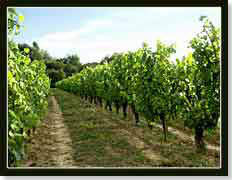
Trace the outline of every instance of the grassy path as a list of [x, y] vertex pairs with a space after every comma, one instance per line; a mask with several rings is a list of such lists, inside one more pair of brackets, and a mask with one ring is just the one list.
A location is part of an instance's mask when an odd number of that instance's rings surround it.
[[[169, 131], [174, 134], [178, 136], [178, 137], [187, 141], [192, 141], [194, 144], [194, 137], [193, 135], [189, 135], [186, 133], [182, 131], [172, 127], [168, 127], [168, 131]], [[220, 151], [220, 146], [215, 146], [217, 145], [210, 144], [207, 142], [206, 141], [206, 146], [208, 150], [211, 150]], [[158, 124], [155, 125], [155, 126], [161, 129], [162, 129], [162, 126]]]
[[52, 96], [49, 97], [49, 111], [47, 116], [37, 129], [36, 133], [32, 139], [31, 143], [27, 144], [26, 153], [27, 155], [26, 166], [41, 167], [202, 167], [218, 167], [220, 164], [220, 153], [217, 148], [208, 149], [206, 153], [197, 153], [194, 148], [194, 143], [188, 135], [174, 128], [170, 128], [168, 132], [168, 141], [163, 143], [163, 138], [162, 129], [158, 128], [148, 129], [145, 123], [140, 122], [139, 126], [135, 126], [133, 121], [129, 118], [124, 119], [122, 113], [118, 114], [114, 111], [110, 112], [80, 99], [78, 96], [56, 89], [52, 89]]
[[63, 121], [64, 121], [63, 117], [58, 104], [54, 96], [49, 96], [49, 111], [46, 117], [37, 130], [33, 138], [31, 143], [27, 147], [27, 159], [29, 159], [25, 161], [25, 166], [48, 167], [70, 167], [74, 164], [72, 156], [72, 141], [70, 137], [69, 132]]

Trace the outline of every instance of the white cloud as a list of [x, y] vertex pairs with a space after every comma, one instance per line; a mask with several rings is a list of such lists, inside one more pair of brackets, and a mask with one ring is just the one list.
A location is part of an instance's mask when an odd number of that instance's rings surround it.
[[65, 48], [65, 47], [69, 48], [74, 47], [72, 46], [76, 44], [75, 40], [77, 40], [81, 38], [81, 35], [82, 36], [95, 31], [98, 27], [104, 27], [109, 26], [113, 23], [109, 20], [96, 20], [88, 23], [79, 29], [73, 31], [61, 32], [56, 32], [44, 35], [42, 38], [40, 38], [38, 42], [41, 46], [42, 47], [48, 48], [57, 47], [61, 47], [61, 46]]
[[[173, 21], [170, 16], [174, 13], [174, 15], [187, 13], [190, 10], [186, 9], [183, 11], [171, 9], [170, 10], [158, 9], [154, 12], [155, 9], [149, 8], [142, 11], [137, 8], [132, 11], [124, 11], [120, 10], [112, 14], [106, 18], [98, 19], [93, 20], [76, 29], [76, 30], [64, 32], [58, 32], [47, 34], [40, 38], [38, 42], [40, 47], [47, 50], [52, 56], [61, 57], [69, 53], [77, 53], [80, 57], [82, 63], [97, 61], [101, 60], [104, 56], [109, 55], [115, 52], [123, 52], [131, 50], [132, 51], [142, 46], [142, 42], [147, 41], [151, 47], [155, 47], [156, 40], [159, 39], [167, 43], [176, 43], [177, 47], [177, 53], [174, 57], [180, 58], [185, 55], [190, 51], [187, 47], [189, 45], [189, 41], [195, 36], [197, 32], [200, 32], [201, 24], [198, 19], [201, 14], [199, 9], [199, 16], [194, 17], [194, 20], [189, 21], [188, 18], [184, 21], [178, 21], [178, 18], [173, 18]], [[208, 14], [205, 10], [204, 13]], [[217, 20], [216, 24], [218, 24]]]
[[97, 21], [92, 21], [87, 24], [81, 28], [77, 30], [73, 31], [65, 32], [58, 32], [46, 35], [44, 38], [45, 42], [46, 40], [61, 41], [69, 41], [73, 39], [73, 38], [77, 38], [81, 35], [88, 33], [90, 33], [96, 30], [99, 26], [103, 26], [103, 27], [111, 25], [113, 23], [109, 20], [95, 20]]

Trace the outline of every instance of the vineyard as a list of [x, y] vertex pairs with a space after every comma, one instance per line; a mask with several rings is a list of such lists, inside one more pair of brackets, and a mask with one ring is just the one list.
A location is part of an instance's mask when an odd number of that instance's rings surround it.
[[81, 73], [57, 83], [57, 87], [69, 92], [76, 93], [82, 97], [102, 106], [102, 101], [106, 101], [106, 107], [112, 111], [112, 103], [116, 106], [117, 112], [122, 105], [125, 117], [127, 106], [130, 106], [136, 119], [136, 124], [138, 124], [140, 114], [146, 118], [149, 127], [152, 128], [153, 124], [160, 120], [162, 123], [164, 134], [164, 138], [166, 141], [166, 123], [167, 119], [173, 120], [181, 118], [186, 126], [195, 130], [195, 138], [196, 146], [200, 148], [204, 148], [203, 134], [205, 130], [216, 127], [220, 114], [220, 66], [219, 61], [220, 45], [219, 32], [207, 19], [201, 18], [204, 23], [204, 29], [197, 37], [192, 40], [190, 45], [193, 49], [193, 53], [191, 54], [182, 61], [177, 61], [177, 65], [169, 61], [170, 55], [175, 52], [174, 46], [168, 46], [158, 41], [156, 51], [152, 52], [148, 45], [144, 43], [143, 47], [135, 52], [130, 52], [122, 54], [115, 54], [110, 58], [112, 62], [103, 65], [99, 65], [94, 68], [86, 68]]
[[24, 48], [22, 52], [13, 40], [14, 35], [18, 34], [24, 18], [16, 13], [14, 9], [10, 9], [8, 13], [8, 32], [9, 36], [8, 57], [8, 107], [9, 111], [8, 122], [8, 159], [10, 166], [31, 166], [48, 167], [52, 166], [79, 167], [102, 167], [111, 166], [120, 167], [141, 166], [196, 167], [200, 166], [207, 167], [220, 167], [220, 32], [207, 17], [201, 17], [202, 31], [188, 43], [193, 51], [186, 56], [173, 62], [170, 57], [176, 52], [174, 44], [169, 45], [156, 41], [156, 49], [152, 50], [147, 43], [143, 43], [142, 47], [133, 52], [115, 53], [94, 67], [87, 66], [78, 72], [57, 82], [54, 89], [50, 89], [50, 80], [46, 71], [47, 67], [43, 61], [37, 60], [31, 61], [28, 48]]
[[19, 32], [20, 25], [23, 21], [23, 16], [18, 16], [14, 9], [10, 9], [8, 16], [8, 30], [9, 34], [8, 45], [8, 108], [8, 145], [9, 151], [8, 156], [9, 164], [13, 165], [17, 165], [18, 160], [22, 159], [23, 153], [23, 141], [30, 135], [31, 129], [35, 129], [38, 124], [41, 118], [46, 111], [47, 105], [47, 98], [49, 90], [50, 85], [50, 81], [45, 72], [46, 69], [45, 64], [39, 61], [35, 61], [31, 62], [27, 54], [29, 50], [25, 48], [24, 52], [20, 52], [17, 44], [13, 40], [13, 36], [18, 34]]

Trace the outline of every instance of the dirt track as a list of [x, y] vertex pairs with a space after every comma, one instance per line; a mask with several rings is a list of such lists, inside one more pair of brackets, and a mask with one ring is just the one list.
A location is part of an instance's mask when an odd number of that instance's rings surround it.
[[50, 96], [49, 100], [52, 106], [50, 107], [46, 118], [45, 118], [37, 129], [36, 132], [32, 138], [32, 142], [27, 146], [27, 159], [25, 162], [25, 166], [42, 167], [54, 166], [57, 167], [71, 167], [73, 163], [72, 154], [72, 141], [70, 137], [69, 133], [63, 121], [63, 117], [58, 104], [54, 96]]

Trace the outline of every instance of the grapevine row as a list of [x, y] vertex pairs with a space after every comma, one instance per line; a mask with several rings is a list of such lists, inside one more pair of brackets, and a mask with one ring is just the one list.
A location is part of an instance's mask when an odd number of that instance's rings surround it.
[[38, 124], [42, 115], [45, 113], [47, 106], [47, 99], [48, 93], [50, 86], [50, 81], [46, 74], [46, 67], [44, 63], [40, 61], [35, 61], [31, 62], [28, 54], [30, 49], [26, 48], [25, 47], [24, 52], [20, 51], [17, 44], [13, 40], [14, 35], [18, 34], [20, 26], [23, 20], [23, 16], [18, 16], [14, 9], [9, 9], [8, 18], [8, 31], [9, 35], [8, 44], [8, 161], [10, 166], [17, 166], [19, 159], [20, 161], [23, 157], [24, 140], [28, 138], [31, 129], [35, 128]]
[[121, 53], [114, 53], [110, 58], [109, 63], [98, 65], [94, 68], [89, 67], [83, 70], [79, 73], [61, 81], [56, 84], [57, 87], [69, 92], [75, 93], [86, 99], [93, 100], [101, 106], [104, 100], [107, 108], [112, 111], [111, 104], [115, 105], [117, 112], [121, 106], [126, 117], [126, 109], [129, 104], [132, 109], [137, 123], [139, 122], [139, 115], [144, 116], [147, 121], [150, 129], [155, 122], [160, 121], [163, 127], [164, 137], [166, 141], [166, 121], [170, 119], [174, 121], [178, 118], [184, 121], [185, 126], [195, 130], [195, 141], [197, 148], [204, 149], [205, 145], [203, 138], [205, 130], [211, 129], [216, 127], [220, 116], [220, 32], [205, 16], [199, 19], [203, 22], [203, 30], [194, 38], [190, 42], [193, 52], [181, 60], [176, 59], [176, 63], [170, 61], [170, 56], [175, 53], [175, 49], [173, 45], [166, 45], [157, 40], [156, 50], [154, 51], [144, 42], [143, 47], [133, 52]]

